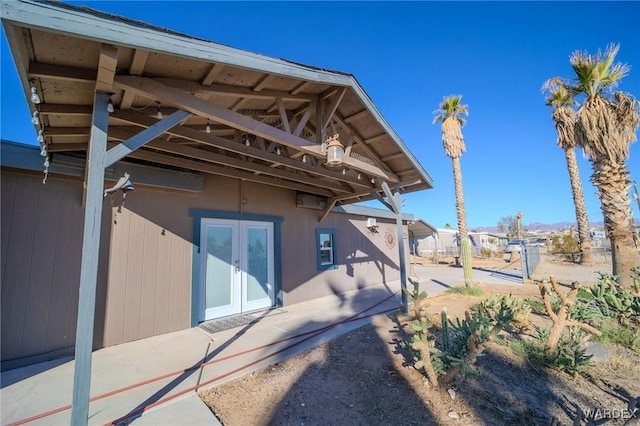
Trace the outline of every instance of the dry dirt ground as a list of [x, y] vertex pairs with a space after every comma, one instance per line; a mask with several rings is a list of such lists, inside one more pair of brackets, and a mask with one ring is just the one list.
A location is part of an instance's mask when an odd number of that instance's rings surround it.
[[[371, 324], [278, 364], [202, 392], [200, 396], [225, 426], [276, 425], [573, 425], [576, 417], [577, 410], [600, 409], [599, 415], [612, 418], [605, 424], [640, 424], [637, 418], [628, 421], [628, 403], [631, 397], [640, 397], [640, 354], [621, 347], [608, 347], [610, 361], [593, 365], [586, 376], [572, 377], [556, 370], [540, 366], [515, 355], [507, 346], [491, 342], [476, 364], [479, 375], [445, 388], [435, 389], [429, 387], [421, 373], [408, 364], [407, 355], [401, 346], [411, 326], [393, 314], [377, 319]], [[472, 305], [491, 294], [508, 293], [521, 297], [539, 297], [537, 285], [508, 287], [502, 286], [483, 286], [484, 296], [474, 297], [443, 293], [428, 299], [429, 312], [436, 315], [446, 306], [450, 317], [462, 315]]]

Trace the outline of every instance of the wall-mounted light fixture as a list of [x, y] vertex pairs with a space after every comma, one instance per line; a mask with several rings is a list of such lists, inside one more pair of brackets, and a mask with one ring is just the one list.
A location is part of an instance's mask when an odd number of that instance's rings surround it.
[[328, 139], [322, 144], [322, 152], [325, 153], [327, 158], [326, 165], [330, 167], [337, 167], [342, 166], [344, 158], [344, 149], [342, 145], [338, 139], [340, 135], [336, 134]]
[[378, 227], [377, 223], [376, 218], [367, 218], [367, 222], [366, 225], [369, 230], [373, 233], [377, 233], [378, 231]]
[[136, 191], [130, 179], [130, 175], [125, 172], [124, 174], [113, 187], [109, 188], [104, 191], [104, 197], [113, 193], [120, 190], [123, 194], [122, 203], [120, 207], [123, 207], [125, 200], [127, 192], [132, 191]]
[[31, 87], [30, 91], [31, 91], [30, 99], [32, 103], [37, 105], [41, 103], [41, 100], [38, 94], [37, 89], [35, 86], [35, 79], [29, 79], [30, 83], [31, 83]]

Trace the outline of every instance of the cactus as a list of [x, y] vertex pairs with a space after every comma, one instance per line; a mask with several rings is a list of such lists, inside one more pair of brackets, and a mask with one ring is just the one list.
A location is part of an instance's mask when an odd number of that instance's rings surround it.
[[[559, 342], [565, 327], [576, 327], [593, 334], [600, 336], [601, 332], [588, 324], [570, 319], [569, 314], [570, 306], [574, 304], [580, 287], [578, 283], [573, 282], [567, 295], [563, 293], [554, 277], [550, 277], [551, 286], [550, 288], [546, 280], [539, 283], [539, 287], [547, 313], [553, 323], [550, 329], [548, 338], [545, 347], [545, 354], [550, 355], [557, 354], [558, 350], [558, 342]], [[550, 295], [554, 293], [560, 298], [561, 306], [556, 311], [552, 308]]]
[[443, 338], [443, 353], [450, 353], [450, 340], [448, 320], [446, 308], [441, 311], [441, 322]]

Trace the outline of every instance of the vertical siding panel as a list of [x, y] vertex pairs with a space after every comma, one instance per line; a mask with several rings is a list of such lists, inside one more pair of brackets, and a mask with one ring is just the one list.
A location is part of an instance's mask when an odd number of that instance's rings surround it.
[[11, 368], [24, 365], [18, 358], [32, 357], [39, 360], [45, 360], [52, 356], [72, 353], [75, 337], [75, 315], [77, 311], [77, 289], [79, 278], [79, 264], [76, 260], [79, 256], [81, 244], [81, 230], [78, 225], [82, 216], [74, 196], [78, 194], [79, 181], [62, 180], [51, 177], [44, 186], [40, 175], [28, 174], [2, 171], [2, 242], [3, 250], [2, 285], [2, 353], [3, 367]]
[[183, 284], [185, 278], [181, 276], [183, 273], [183, 269], [180, 265], [185, 262], [185, 257], [183, 253], [183, 248], [180, 243], [180, 239], [173, 235], [171, 237], [171, 260], [172, 258], [170, 276], [170, 305], [168, 314], [170, 331], [175, 331], [180, 329], [179, 325], [183, 316], [182, 311], [182, 307], [184, 295]]
[[[0, 205], [1, 209], [0, 220], [0, 232], [1, 242], [0, 247], [1, 267], [0, 274], [2, 278], [2, 282], [5, 282], [5, 273], [7, 269], [8, 241], [7, 241], [11, 228], [13, 214], [13, 208], [17, 183], [16, 182], [16, 175], [12, 174], [3, 174], [0, 180]], [[1, 291], [4, 291], [5, 287], [2, 287]]]
[[158, 273], [157, 278], [155, 309], [155, 323], [154, 334], [160, 334], [168, 332], [169, 316], [169, 310], [171, 301], [170, 294], [171, 279], [170, 275], [171, 271], [171, 265], [176, 262], [171, 257], [171, 247], [172, 235], [167, 229], [160, 229], [158, 234], [158, 252], [156, 268]]
[[192, 250], [192, 245], [181, 239], [179, 239], [182, 250], [182, 259], [180, 263], [180, 271], [182, 294], [181, 318], [177, 329], [181, 329], [189, 327], [191, 323], [191, 291], [192, 287], [191, 278]]
[[144, 230], [143, 240], [142, 265], [141, 294], [140, 333], [139, 338], [152, 336], [154, 331], [157, 276], [158, 240], [158, 227], [152, 222], [147, 221], [142, 218], [142, 226]]
[[34, 225], [36, 216], [38, 201], [37, 194], [42, 181], [36, 182], [32, 179], [20, 180], [17, 190], [21, 196], [15, 197], [12, 214], [13, 220], [9, 236], [8, 244], [11, 248], [7, 258], [7, 271], [2, 286], [14, 286], [6, 301], [3, 294], [2, 308], [8, 310], [8, 321], [2, 323], [2, 333], [8, 333], [9, 347], [15, 349], [10, 357], [24, 356], [21, 345], [23, 333], [28, 333], [27, 327], [30, 320], [27, 309], [27, 297], [30, 286], [30, 270], [28, 266], [31, 259], [35, 234], [35, 229]]
[[142, 305], [142, 291], [141, 287], [142, 283], [142, 255], [144, 252], [144, 225], [139, 217], [132, 212], [128, 212], [131, 219], [131, 224], [129, 236], [129, 255], [127, 259], [126, 276], [127, 287], [125, 304], [126, 304], [124, 319], [125, 321], [124, 325], [125, 329], [124, 336], [125, 341], [135, 340], [139, 338], [141, 317], [140, 312]]
[[[80, 198], [74, 199], [73, 195], [81, 196], [78, 191], [66, 191], [57, 195], [63, 198], [58, 216], [58, 223], [54, 265], [52, 273], [52, 279], [53, 287], [51, 295], [48, 323], [48, 332], [46, 338], [46, 348], [51, 349], [73, 348], [75, 341], [75, 326], [78, 296], [80, 265], [77, 260], [81, 255], [82, 242], [80, 225], [83, 219], [83, 212], [79, 204]], [[66, 192], [70, 192], [72, 196], [68, 196]]]
[[111, 208], [112, 219], [111, 220], [111, 239], [108, 274], [108, 283], [105, 320], [105, 336], [104, 341], [107, 346], [124, 342], [125, 324], [125, 318], [127, 283], [127, 265], [129, 254], [130, 212], [124, 209], [119, 213], [117, 208]]
[[[0, 286], [2, 303], [1, 320], [2, 333], [0, 334], [2, 345], [2, 360], [19, 357], [20, 353], [21, 328], [22, 324], [14, 318], [15, 303], [19, 300], [20, 291], [25, 280], [20, 280], [20, 272], [24, 272], [18, 263], [22, 257], [19, 241], [15, 241], [19, 225], [16, 221], [22, 216], [17, 212], [20, 210], [16, 195], [17, 182], [14, 175], [3, 174], [1, 181], [0, 179], [2, 200], [2, 245], [2, 286]], [[11, 246], [11, 250], [6, 249]]]
[[51, 291], [55, 252], [57, 248], [56, 239], [60, 208], [60, 197], [56, 194], [60, 191], [55, 181], [51, 181], [46, 185], [41, 185], [37, 193], [38, 205], [36, 220], [33, 224], [34, 232], [34, 243], [31, 255], [29, 286], [26, 303], [25, 332], [22, 337], [22, 353], [31, 354], [46, 352], [46, 339], [48, 328], [49, 309], [54, 308], [49, 304]]

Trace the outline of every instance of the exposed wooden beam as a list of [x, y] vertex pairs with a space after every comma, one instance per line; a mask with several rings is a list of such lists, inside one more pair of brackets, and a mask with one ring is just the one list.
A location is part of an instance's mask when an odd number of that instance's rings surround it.
[[386, 139], [390, 139], [387, 133], [383, 133], [381, 134], [380, 134], [370, 138], [364, 139], [363, 140], [364, 143], [369, 144], [377, 142], [382, 140], [386, 138]]
[[264, 76], [258, 81], [258, 83], [251, 89], [255, 92], [258, 92], [264, 89], [264, 87], [276, 76], [272, 74], [268, 74]]
[[[373, 190], [357, 192], [353, 192], [351, 195], [338, 196], [331, 199], [329, 201], [335, 200], [337, 202], [341, 202], [352, 199], [359, 199], [364, 198], [369, 199], [376, 198], [372, 196], [372, 192], [373, 193], [382, 191], [382, 189], [373, 188]], [[394, 187], [401, 190], [407, 187], [415, 187], [426, 188], [430, 187], [419, 179], [411, 179], [406, 181], [402, 181], [395, 184]]]
[[[134, 54], [129, 67], [129, 74], [134, 75], [141, 75], [143, 72], [149, 55], [149, 51], [137, 49]], [[125, 91], [120, 102], [119, 109], [128, 109], [131, 107], [134, 97], [133, 93]]]
[[[153, 148], [168, 153], [178, 154], [196, 159], [213, 163], [233, 167], [253, 173], [258, 173], [270, 176], [310, 185], [318, 185], [320, 182], [317, 177], [310, 177], [300, 173], [295, 173], [273, 168], [252, 162], [247, 161], [195, 148], [164, 141], [152, 141], [147, 144], [146, 147]], [[322, 182], [321, 186], [334, 192], [345, 193], [349, 192], [347, 188], [326, 180]]]
[[290, 133], [291, 133], [291, 130], [289, 121], [285, 107], [282, 98], [277, 98], [277, 102], [278, 110], [280, 115], [280, 119], [283, 125], [285, 132]]
[[44, 136], [67, 136], [86, 135], [90, 134], [92, 128], [88, 127], [49, 127], [44, 131]]
[[47, 145], [47, 152], [52, 153], [57, 152], [80, 151], [86, 151], [89, 144], [85, 141], [77, 143], [53, 143]]
[[413, 167], [411, 168], [402, 170], [395, 172], [397, 175], [402, 176], [410, 174], [417, 174], [417, 171]]
[[352, 122], [368, 115], [369, 111], [368, 112], [367, 108], [356, 113], [344, 118], [345, 122], [350, 124]]
[[134, 53], [130, 65], [129, 70], [129, 74], [136, 75], [142, 75], [145, 66], [149, 55], [149, 51], [140, 49], [137, 49]]
[[217, 175], [255, 182], [278, 187], [330, 197], [334, 195], [332, 192], [320, 186], [311, 186], [289, 181], [241, 171], [232, 168], [214, 165], [207, 163], [144, 150], [139, 150], [130, 154], [130, 158], [136, 158], [159, 163]]
[[294, 96], [300, 93], [312, 83], [308, 81], [303, 81], [291, 90], [290, 94], [293, 96]]
[[298, 136], [301, 134], [313, 112], [315, 108], [315, 103], [312, 103], [307, 107], [296, 128], [293, 132], [293, 135]]
[[92, 113], [92, 105], [77, 105], [59, 104], [41, 103], [39, 106], [39, 110], [41, 114], [71, 115], [86, 115], [90, 116]]
[[230, 109], [231, 111], [235, 112], [241, 108], [248, 100], [247, 98], [242, 98], [240, 99], [239, 99], [234, 103]]
[[166, 132], [169, 129], [177, 125], [192, 114], [185, 111], [177, 111], [169, 116], [144, 130], [115, 147], [108, 150], [104, 159], [105, 167], [107, 167], [123, 158], [127, 155], [136, 150], [145, 144]]
[[347, 157], [351, 155], [351, 151], [353, 147], [354, 137], [354, 135], [353, 134], [349, 134], [348, 140], [346, 145], [345, 148], [345, 156], [347, 156]]
[[96, 69], [83, 69], [50, 64], [43, 64], [32, 62], [29, 67], [29, 78], [35, 78], [33, 77], [48, 79], [55, 78], [56, 80], [95, 83], [97, 74]]
[[216, 95], [252, 99], [272, 99], [280, 97], [288, 101], [296, 101], [311, 102], [315, 97], [302, 95], [292, 95], [286, 91], [266, 90], [255, 91], [251, 88], [240, 87], [221, 84], [213, 84], [206, 86], [191, 81], [167, 78], [159, 78], [154, 80], [164, 85], [185, 91], [191, 93], [206, 93], [212, 95]]
[[[364, 187], [369, 189], [373, 186], [368, 182], [362, 181], [348, 175], [343, 175], [338, 171], [332, 169], [313, 167], [310, 165], [296, 160], [272, 153], [267, 152], [250, 146], [248, 147], [241, 143], [199, 131], [183, 126], [177, 126], [168, 130], [167, 133], [177, 137], [183, 138], [214, 147], [239, 154], [283, 165], [290, 168], [314, 174], [320, 176], [324, 176], [360, 187]], [[122, 111], [116, 110], [110, 117], [143, 127], [147, 127], [154, 124], [157, 120], [139, 113], [128, 111]], [[118, 128], [111, 127], [110, 130], [113, 131]]]
[[381, 157], [381, 160], [385, 162], [405, 156], [406, 155], [402, 152], [399, 152], [392, 154]]
[[224, 69], [224, 65], [217, 63], [211, 65], [211, 66], [204, 77], [202, 78], [201, 83], [204, 86], [210, 86], [216, 79], [222, 71]]
[[115, 75], [118, 55], [118, 51], [117, 47], [107, 44], [103, 44], [101, 48], [95, 87], [96, 91], [107, 93], [112, 93], [113, 80]]
[[330, 200], [332, 201], [329, 201], [327, 206], [323, 213], [320, 217], [318, 223], [322, 222], [335, 206], [336, 202], [335, 200]]
[[[166, 86], [152, 79], [133, 76], [116, 76], [115, 84], [127, 90], [132, 90], [142, 96], [153, 99], [157, 99], [169, 104], [177, 105], [190, 112], [238, 129], [304, 152], [311, 155], [324, 158], [320, 145], [311, 143], [304, 139], [288, 133], [251, 118], [227, 109], [211, 102], [207, 102], [185, 93], [181, 90]], [[345, 158], [345, 165], [368, 174], [394, 182], [398, 181], [398, 177], [391, 172], [377, 166], [355, 158]]]
[[327, 107], [321, 129], [322, 127], [323, 131], [328, 125], [343, 98], [347, 91], [347, 88], [342, 88], [337, 91], [332, 100], [330, 105]]
[[363, 142], [363, 138], [347, 123], [343, 121], [345, 120], [336, 112], [333, 117], [338, 123], [348, 134], [353, 136], [354, 140], [363, 151], [381, 167], [390, 172], [390, 170], [386, 164], [381, 160], [377, 154], [373, 149]]

